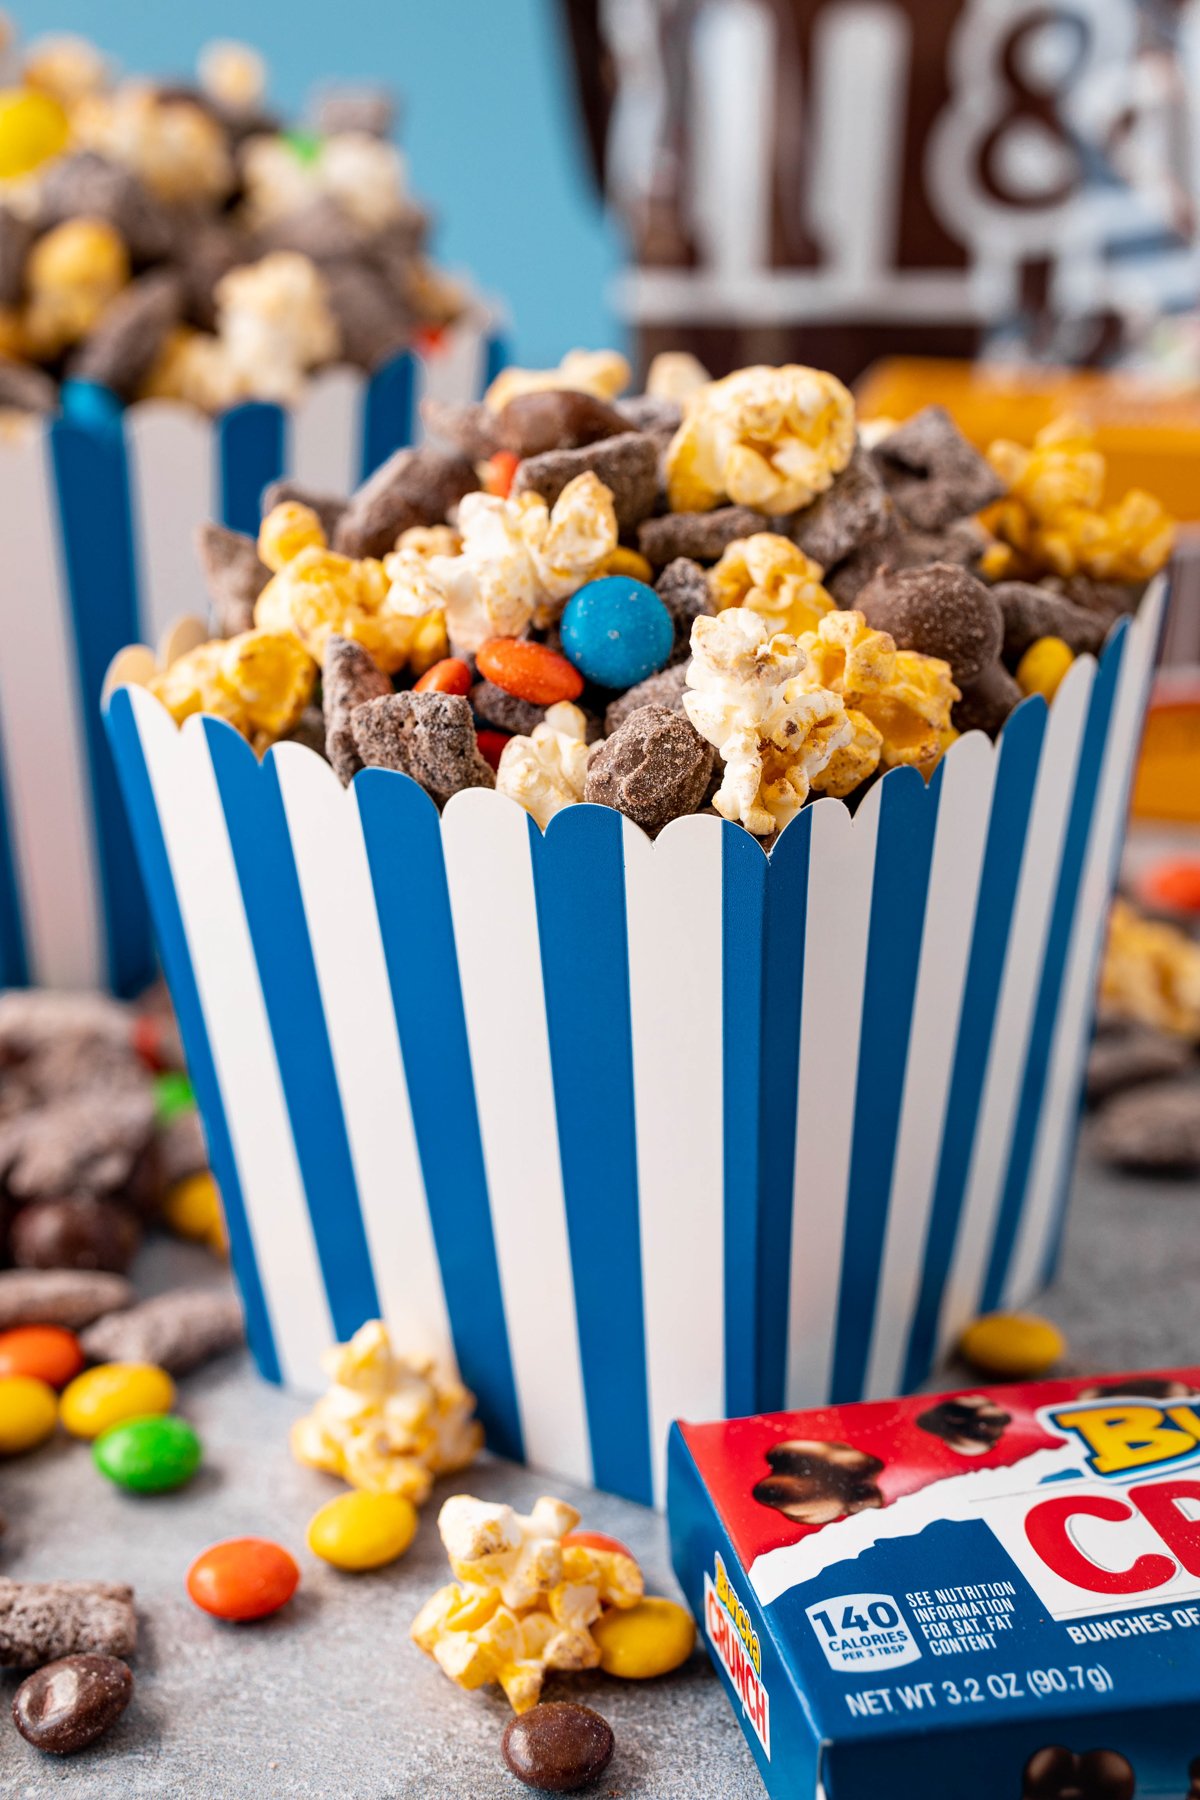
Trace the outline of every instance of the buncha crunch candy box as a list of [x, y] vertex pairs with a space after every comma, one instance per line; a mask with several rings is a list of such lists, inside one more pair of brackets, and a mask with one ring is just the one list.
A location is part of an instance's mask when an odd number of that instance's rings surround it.
[[778, 1800], [928, 1800], [1123, 1800], [1200, 1794], [1200, 1368], [1141, 1375], [1067, 1380], [673, 1427], [668, 1499], [674, 1564], [771, 1796]]

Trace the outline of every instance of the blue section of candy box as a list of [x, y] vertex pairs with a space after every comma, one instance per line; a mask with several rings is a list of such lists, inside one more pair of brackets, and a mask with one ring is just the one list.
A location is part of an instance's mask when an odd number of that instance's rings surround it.
[[606, 808], [566, 808], [544, 834], [504, 796], [473, 789], [438, 812], [404, 775], [369, 769], [346, 790], [313, 752], [282, 744], [260, 762], [226, 724], [194, 718], [180, 731], [144, 691], [120, 690], [108, 704], [109, 732], [222, 1189], [255, 1350], [264, 1373], [306, 1390], [320, 1386], [322, 1352], [374, 1314], [456, 1356], [496, 1448], [568, 1476], [661, 1504], [670, 1420], [855, 1398], [917, 1382], [994, 1285], [1007, 1301], [1026, 1299], [1043, 1281], [1058, 1241], [1099, 952], [1164, 591], [1155, 589], [1137, 620], [1118, 627], [1098, 663], [1080, 658], [1053, 706], [1026, 701], [995, 745], [976, 735], [953, 745], [928, 788], [911, 769], [889, 772], [856, 809], [825, 799], [802, 811], [769, 858], [743, 831], [713, 816], [677, 820], [654, 842]]
[[[425, 371], [413, 354], [403, 353], [367, 379], [340, 368], [317, 377], [297, 410], [254, 402], [210, 422], [184, 408], [151, 401], [122, 411], [108, 392], [91, 384], [67, 384], [62, 416], [24, 441], [4, 446], [0, 522], [7, 549], [0, 599], [0, 987], [25, 983], [105, 987], [126, 995], [144, 986], [156, 969], [151, 922], [98, 708], [104, 674], [113, 656], [130, 642], [154, 642], [183, 613], [205, 615], [208, 606], [191, 542], [198, 522], [211, 516], [238, 530], [256, 531], [262, 488], [287, 471], [335, 492], [346, 492], [418, 432], [416, 405]], [[475, 364], [461, 398], [473, 398], [504, 360], [502, 341], [471, 330]]]

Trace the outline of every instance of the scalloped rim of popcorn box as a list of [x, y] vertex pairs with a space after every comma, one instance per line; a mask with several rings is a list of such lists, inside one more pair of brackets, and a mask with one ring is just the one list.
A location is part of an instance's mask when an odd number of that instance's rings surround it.
[[[369, 1316], [422, 1316], [477, 1392], [497, 1449], [645, 1500], [661, 1493], [661, 1455], [669, 1422], [910, 1387], [980, 1305], [1026, 1299], [1054, 1263], [1095, 971], [1163, 598], [1162, 582], [1100, 653], [1077, 660], [1050, 708], [1037, 696], [1019, 706], [995, 744], [974, 732], [953, 744], [928, 786], [914, 770], [889, 771], [855, 810], [826, 797], [805, 808], [769, 854], [729, 821], [690, 815], [652, 839], [614, 810], [581, 804], [556, 815], [545, 834], [506, 796], [471, 789], [438, 809], [410, 778], [367, 768], [346, 792], [318, 754], [283, 742], [260, 759], [230, 725], [200, 714], [181, 726], [146, 692], [122, 687], [108, 698], [109, 727], [155, 868], [147, 873], [175, 942], [163, 949], [187, 987], [176, 998], [229, 1207], [235, 1261], [263, 1373], [305, 1389], [319, 1386], [319, 1353]], [[452, 1000], [453, 1042], [436, 1045], [437, 1082], [411, 1055]], [[666, 1045], [714, 1046], [714, 1055], [664, 1053]], [[451, 1167], [429, 1153], [453, 1141]]]

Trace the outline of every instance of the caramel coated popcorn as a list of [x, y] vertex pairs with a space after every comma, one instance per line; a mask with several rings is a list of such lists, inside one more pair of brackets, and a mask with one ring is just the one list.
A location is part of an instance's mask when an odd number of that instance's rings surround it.
[[730, 608], [715, 617], [699, 617], [694, 624], [684, 707], [697, 732], [715, 746], [724, 765], [722, 781], [712, 803], [724, 818], [740, 822], [756, 836], [769, 837], [784, 827], [806, 802], [813, 784], [837, 751], [850, 745], [854, 731], [841, 698], [832, 691], [803, 682], [809, 659], [794, 637], [772, 633], [763, 618], [747, 608]]
[[418, 674], [444, 654], [446, 645], [441, 590], [430, 579], [426, 560], [409, 551], [383, 562], [373, 558], [354, 559], [327, 549], [319, 519], [312, 510], [290, 501], [269, 513], [260, 537], [260, 554], [269, 566], [280, 559], [277, 571], [255, 602], [255, 623], [268, 630], [293, 632], [314, 662], [322, 662], [329, 639], [335, 635], [360, 643], [384, 673], [394, 673], [410, 665]]
[[550, 370], [530, 370], [512, 367], [502, 370], [491, 383], [484, 398], [484, 405], [493, 413], [500, 413], [508, 402], [522, 395], [547, 391], [570, 390], [583, 392], [601, 400], [611, 400], [620, 394], [630, 382], [631, 372], [627, 359], [612, 350], [590, 351], [575, 349], [567, 353], [558, 367]]
[[1125, 901], [1118, 899], [1112, 907], [1108, 941], [1101, 973], [1100, 998], [1103, 1005], [1115, 1014], [1181, 1037], [1200, 1041], [1200, 945], [1174, 926], [1147, 918]]
[[717, 610], [740, 605], [758, 613], [773, 630], [797, 636], [813, 629], [835, 604], [821, 582], [823, 570], [786, 537], [762, 531], [729, 544], [708, 576], [710, 591]]
[[394, 1350], [385, 1324], [374, 1320], [362, 1326], [349, 1343], [333, 1348], [322, 1361], [331, 1382], [330, 1390], [291, 1430], [291, 1449], [298, 1462], [337, 1475], [366, 1492], [398, 1494], [418, 1505], [425, 1502], [435, 1477], [467, 1468], [482, 1448], [483, 1430], [474, 1418], [474, 1396], [455, 1379], [440, 1372], [432, 1360], [404, 1357]]
[[148, 83], [128, 83], [111, 93], [93, 92], [82, 99], [72, 118], [77, 143], [131, 169], [157, 198], [169, 202], [224, 199], [234, 185], [234, 165], [225, 134], [218, 122], [196, 102], [166, 93]]
[[833, 611], [824, 616], [815, 631], [805, 633], [798, 640], [809, 661], [801, 679], [841, 695], [856, 729], [855, 743], [838, 752], [838, 761], [813, 782], [822, 793], [841, 794], [851, 791], [874, 770], [866, 767], [866, 745], [877, 739], [877, 766], [911, 765], [929, 774], [952, 738], [951, 710], [959, 695], [947, 662], [915, 651], [898, 650], [889, 634], [869, 628], [861, 612]]
[[187, 651], [144, 683], [179, 723], [202, 711], [227, 720], [260, 752], [295, 728], [311, 698], [317, 666], [293, 632], [255, 628], [227, 640], [214, 640]]
[[1030, 450], [1004, 439], [991, 444], [988, 459], [1009, 490], [988, 517], [998, 542], [985, 557], [984, 571], [992, 579], [1087, 576], [1105, 582], [1144, 582], [1164, 567], [1174, 546], [1174, 523], [1159, 502], [1143, 490], [1133, 489], [1111, 506], [1102, 505], [1106, 465], [1089, 427], [1067, 418], [1043, 428]]
[[666, 464], [668, 500], [673, 511], [708, 511], [725, 499], [769, 514], [793, 512], [826, 491], [852, 456], [856, 440], [853, 398], [843, 384], [830, 374], [795, 364], [777, 368], [760, 366], [744, 369], [695, 391], [688, 400], [684, 421], [669, 447]]
[[461, 1687], [469, 1692], [497, 1682], [518, 1714], [536, 1705], [548, 1670], [578, 1671], [598, 1667], [602, 1653], [590, 1630], [606, 1608], [629, 1609], [643, 1597], [644, 1583], [638, 1564], [622, 1552], [563, 1542], [580, 1522], [580, 1514], [567, 1503], [548, 1497], [539, 1498], [529, 1515], [519, 1515], [512, 1507], [458, 1494], [445, 1502], [438, 1517], [439, 1530], [456, 1580], [431, 1596], [412, 1623], [411, 1638]]

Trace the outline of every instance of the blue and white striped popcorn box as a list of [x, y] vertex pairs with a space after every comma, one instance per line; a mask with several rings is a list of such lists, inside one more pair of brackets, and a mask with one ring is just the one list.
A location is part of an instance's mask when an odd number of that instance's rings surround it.
[[0, 987], [26, 983], [137, 991], [155, 968], [150, 922], [100, 716], [101, 685], [112, 656], [132, 641], [154, 642], [181, 613], [207, 614], [207, 600], [193, 548], [194, 528], [207, 517], [256, 532], [264, 485], [285, 472], [326, 492], [347, 492], [396, 448], [419, 436], [419, 398], [476, 399], [500, 361], [500, 347], [482, 315], [452, 332], [430, 360], [402, 354], [369, 378], [342, 366], [313, 377], [302, 404], [292, 410], [252, 403], [211, 421], [174, 402], [145, 402], [85, 423], [65, 415], [0, 448], [0, 534], [6, 547], [0, 583]]
[[822, 798], [798, 815], [769, 857], [749, 835], [712, 815], [679, 819], [653, 841], [614, 811], [582, 804], [557, 815], [544, 835], [517, 805], [490, 790], [457, 795], [442, 813], [402, 774], [366, 769], [345, 791], [319, 755], [284, 743], [260, 761], [226, 723], [193, 717], [180, 730], [145, 690], [122, 687], [108, 701], [107, 723], [226, 1212], [252, 1345], [263, 1374], [306, 1391], [321, 1387], [320, 1354], [373, 1315], [452, 1354], [477, 1396], [493, 1449], [643, 1501], [660, 1501], [668, 1423], [877, 1395], [916, 1384], [977, 1308], [1027, 1298], [1052, 1271], [1059, 1240], [1099, 954], [1163, 606], [1161, 581], [1096, 659], [1078, 659], [1049, 710], [1039, 696], [1020, 705], [995, 745], [978, 733], [954, 743], [928, 786], [912, 769], [891, 771], [856, 809]]

